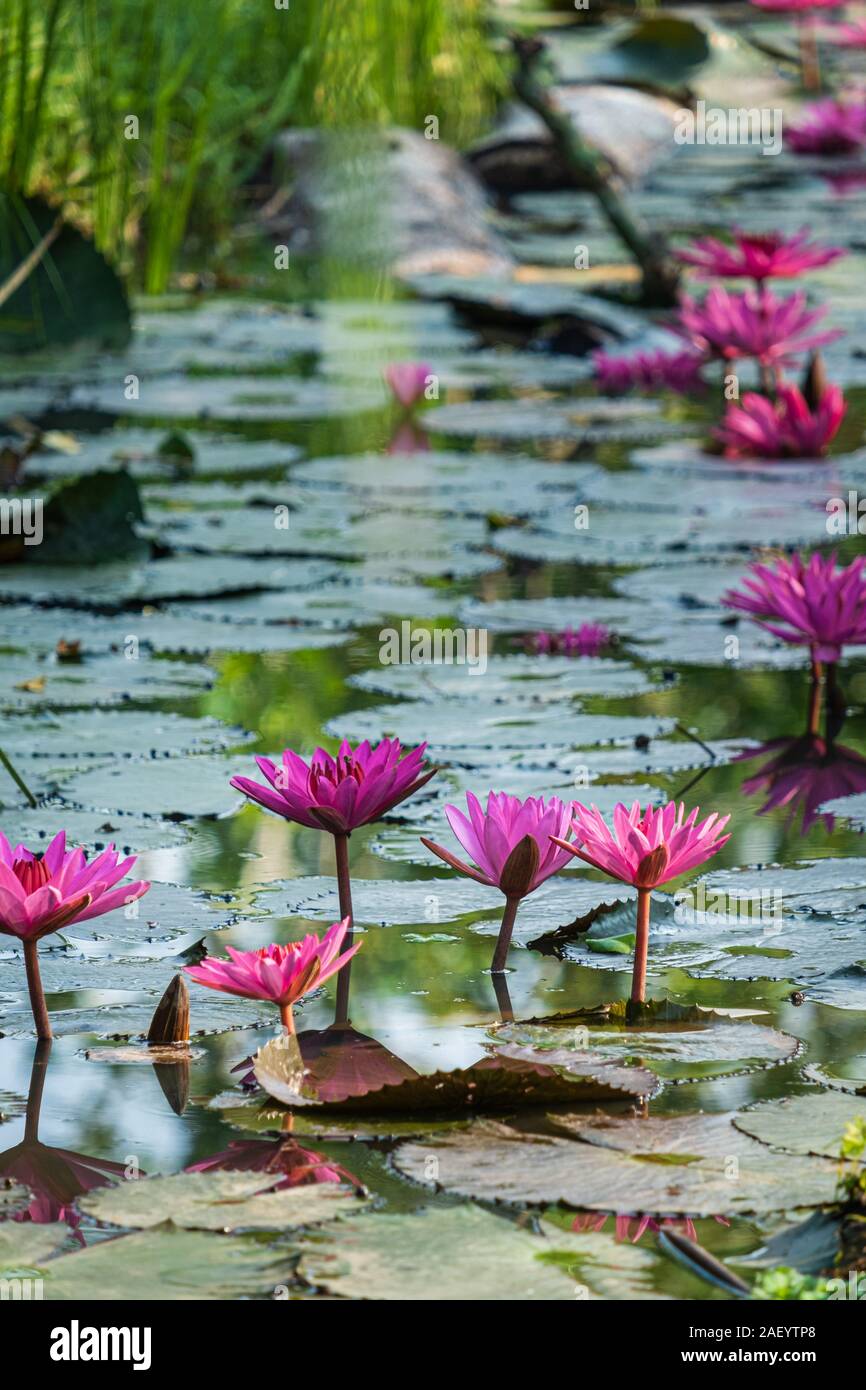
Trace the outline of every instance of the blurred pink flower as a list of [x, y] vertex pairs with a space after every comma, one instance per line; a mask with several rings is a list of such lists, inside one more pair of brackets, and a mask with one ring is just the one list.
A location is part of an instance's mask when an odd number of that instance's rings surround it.
[[822, 9], [842, 8], [849, 0], [750, 0], [759, 9], [776, 12], [793, 12], [802, 13]]
[[817, 409], [811, 410], [799, 389], [792, 385], [781, 386], [775, 403], [756, 393], [745, 393], [740, 404], [729, 403], [721, 426], [713, 431], [725, 445], [725, 453], [730, 457], [790, 458], [815, 458], [823, 456], [839, 428], [847, 409], [841, 389], [832, 385], [824, 391]]
[[88, 864], [84, 851], [79, 848], [67, 851], [65, 831], [59, 831], [42, 855], [34, 854], [22, 844], [13, 847], [0, 831], [0, 932], [30, 942], [71, 923], [89, 920], [140, 898], [149, 888], [149, 882], [138, 881], [115, 887], [136, 862], [135, 856], [121, 860], [111, 844]]
[[228, 960], [207, 957], [200, 965], [183, 968], [198, 983], [222, 992], [271, 1002], [279, 1006], [283, 1023], [289, 1032], [294, 1032], [292, 1006], [303, 996], [340, 970], [360, 948], [361, 942], [340, 955], [339, 953], [350, 924], [348, 918], [332, 925], [321, 939], [312, 932], [300, 941], [285, 945], [273, 944], [260, 950], [240, 951], [228, 946]]
[[795, 277], [810, 269], [828, 264], [847, 254], [842, 247], [822, 247], [808, 241], [809, 233], [805, 229], [790, 238], [777, 233], [752, 234], [734, 230], [732, 244], [711, 237], [700, 239], [678, 254], [682, 261], [696, 268], [702, 277], [747, 277], [760, 283], [770, 278]]
[[729, 589], [722, 598], [723, 605], [743, 612], [771, 633], [788, 643], [809, 646], [816, 661], [835, 662], [839, 660], [843, 645], [866, 645], [866, 582], [863, 575], [866, 556], [859, 556], [846, 566], [838, 569], [835, 555], [824, 557], [815, 552], [807, 562], [798, 554], [776, 559], [772, 567], [754, 562], [743, 581], [745, 592]]
[[799, 121], [786, 126], [785, 142], [796, 154], [835, 155], [854, 153], [866, 146], [866, 106], [862, 103], [845, 103], [826, 98], [805, 108]]
[[[576, 1232], [602, 1231], [610, 1216], [615, 1217], [615, 1228], [614, 1237], [617, 1242], [630, 1241], [634, 1244], [640, 1240], [647, 1230], [656, 1233], [666, 1229], [680, 1231], [693, 1241], [697, 1239], [696, 1229], [692, 1218], [655, 1218], [644, 1214], [640, 1216], [630, 1213], [619, 1213], [603, 1212], [576, 1215], [572, 1224], [572, 1230]], [[712, 1218], [721, 1225], [729, 1226], [730, 1222], [722, 1216]]]
[[620, 394], [632, 389], [660, 390], [666, 388], [685, 395], [702, 388], [705, 384], [699, 373], [705, 359], [694, 351], [666, 352], [659, 350], [652, 352], [640, 352], [631, 356], [612, 356], [599, 349], [593, 355], [595, 377], [600, 391], [607, 394]]
[[842, 47], [857, 48], [866, 48], [866, 19], [859, 19], [853, 22], [835, 25], [825, 31], [826, 37]]
[[476, 881], [499, 889], [506, 896], [506, 906], [494, 955], [492, 971], [500, 974], [504, 969], [519, 902], [569, 861], [568, 852], [554, 847], [554, 834], [567, 835], [573, 806], [556, 798], [528, 798], [523, 802], [517, 797], [491, 791], [488, 795], [486, 812], [472, 792], [467, 793], [468, 817], [455, 806], [446, 806], [446, 816], [453, 833], [472, 861], [467, 863], [425, 836], [420, 841], [449, 866]]
[[529, 636], [525, 644], [528, 651], [533, 654], [558, 655], [596, 656], [610, 642], [612, 635], [611, 630], [603, 624], [584, 622], [576, 629], [569, 626], [558, 632], [539, 631]]
[[811, 331], [827, 312], [825, 307], [810, 310], [801, 291], [779, 300], [767, 289], [732, 294], [720, 287], [713, 287], [701, 304], [687, 296], [682, 297], [676, 330], [709, 356], [730, 360], [741, 358], [755, 358], [764, 363], [782, 366], [797, 354], [841, 337], [841, 330]]
[[389, 810], [421, 788], [435, 773], [435, 768], [425, 772], [423, 766], [425, 743], [405, 753], [398, 740], [385, 739], [373, 748], [366, 740], [354, 748], [344, 740], [335, 758], [319, 747], [308, 763], [290, 749], [284, 750], [279, 768], [265, 756], [254, 759], [270, 785], [263, 785], [243, 776], [232, 777], [231, 785], [277, 815], [305, 826], [344, 835], [361, 826], [378, 820]]
[[429, 379], [434, 375], [431, 366], [424, 362], [404, 361], [389, 364], [384, 370], [384, 378], [392, 393], [401, 406], [408, 410], [423, 398]]

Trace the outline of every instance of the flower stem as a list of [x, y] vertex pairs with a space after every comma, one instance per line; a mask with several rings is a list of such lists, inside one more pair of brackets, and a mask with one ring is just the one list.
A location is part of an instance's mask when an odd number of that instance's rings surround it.
[[818, 736], [820, 728], [822, 664], [812, 653], [811, 662], [811, 680], [808, 711], [807, 733], [812, 736]]
[[819, 52], [815, 25], [812, 15], [801, 15], [798, 24], [801, 72], [803, 87], [809, 91], [819, 91], [821, 86], [821, 78]]
[[32, 1142], [38, 1141], [38, 1132], [42, 1100], [52, 1044], [51, 1039], [42, 1039], [37, 1042], [33, 1058], [26, 1110], [24, 1140]]
[[494, 975], [504, 972], [519, 902], [519, 898], [507, 897], [491, 968]]
[[24, 794], [32, 808], [37, 807], [37, 801], [17, 771], [4, 751], [0, 747], [0, 761], [18, 787], [20, 791]]
[[651, 890], [647, 888], [638, 888], [636, 937], [631, 996], [632, 1003], [643, 1003], [645, 999], [647, 957], [651, 904]]
[[32, 1011], [38, 1040], [50, 1040], [53, 1035], [41, 980], [38, 959], [38, 950], [36, 940], [24, 939], [23, 945], [26, 973]]
[[507, 978], [504, 974], [493, 974], [492, 979], [493, 987], [502, 1023], [513, 1022], [514, 1018], [513, 1008], [508, 987]]
[[281, 1021], [286, 1032], [290, 1034], [294, 1035], [296, 1031], [293, 1013], [293, 1005], [290, 1003], [280, 1006], [280, 1013]]
[[[348, 850], [349, 834], [335, 834], [334, 838], [340, 919], [349, 918], [349, 927], [342, 944], [342, 951], [351, 949], [353, 942], [353, 912]], [[348, 1012], [351, 971], [351, 960], [338, 973], [337, 978], [335, 1023], [344, 1023], [348, 1021]]]

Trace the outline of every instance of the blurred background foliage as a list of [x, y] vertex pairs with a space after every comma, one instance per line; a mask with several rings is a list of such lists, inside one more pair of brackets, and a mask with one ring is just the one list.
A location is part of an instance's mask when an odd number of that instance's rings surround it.
[[403, 124], [420, 128], [428, 114], [448, 115], [449, 139], [462, 144], [482, 129], [501, 89], [499, 65], [484, 37], [484, 0], [183, 0], [0, 0], [0, 190], [13, 197], [40, 195], [93, 237], [100, 251], [138, 287], [155, 294], [164, 290], [187, 242], [206, 263], [237, 220], [245, 185], [255, 178], [273, 134], [289, 125], [356, 129], [365, 125]]

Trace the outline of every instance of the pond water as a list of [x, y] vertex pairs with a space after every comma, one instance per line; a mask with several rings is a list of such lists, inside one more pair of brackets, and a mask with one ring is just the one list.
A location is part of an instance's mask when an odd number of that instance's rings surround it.
[[[128, 845], [154, 889], [133, 909], [47, 939], [40, 952], [56, 1038], [45, 1067], [37, 1063], [21, 959], [8, 937], [0, 949], [0, 1174], [47, 1189], [45, 1212], [70, 1222], [70, 1246], [97, 1243], [113, 1228], [69, 1210], [75, 1197], [117, 1171], [175, 1174], [250, 1138], [296, 1140], [350, 1170], [393, 1215], [454, 1205], [453, 1191], [432, 1192], [394, 1152], [405, 1137], [449, 1133], [465, 1119], [288, 1115], [240, 1088], [236, 1068], [278, 1031], [267, 1008], [193, 987], [191, 1061], [156, 1066], [132, 1046], [183, 961], [293, 939], [338, 917], [331, 839], [240, 805], [227, 780], [259, 754], [393, 734], [410, 744], [425, 738], [441, 771], [423, 794], [349, 842], [361, 950], [352, 968], [351, 1032], [336, 1018], [330, 984], [297, 1008], [303, 1046], [374, 1084], [472, 1066], [490, 1055], [498, 1025], [593, 1009], [627, 997], [631, 962], [575, 939], [554, 952], [529, 945], [601, 903], [629, 896], [591, 871], [566, 870], [521, 911], [504, 993], [488, 973], [500, 899], [451, 874], [418, 843], [420, 833], [448, 842], [442, 807], [468, 790], [581, 796], [609, 810], [618, 799], [685, 800], [732, 816], [732, 838], [704, 877], [708, 886], [773, 897], [773, 914], [732, 924], [681, 925], [659, 895], [650, 954], [649, 996], [726, 1012], [672, 1024], [631, 1042], [604, 1038], [620, 1059], [663, 1075], [649, 1115], [725, 1114], [792, 1096], [836, 1095], [866, 1087], [866, 864], [861, 833], [866, 782], [855, 763], [795, 769], [796, 797], [768, 810], [769, 786], [751, 782], [778, 750], [759, 747], [803, 732], [808, 689], [798, 654], [724, 618], [718, 600], [757, 549], [826, 544], [825, 503], [863, 480], [862, 224], [864, 192], [837, 193], [819, 174], [788, 162], [770, 178], [757, 152], [692, 151], [653, 177], [637, 202], [679, 236], [724, 222], [735, 199], [740, 225], [812, 228], [849, 248], [849, 260], [811, 276], [808, 288], [849, 335], [828, 351], [830, 377], [846, 387], [850, 410], [834, 458], [824, 465], [730, 465], [700, 452], [715, 402], [661, 397], [615, 402], [599, 398], [581, 359], [534, 352], [481, 331], [443, 302], [411, 299], [375, 275], [357, 277], [366, 290], [297, 307], [294, 290], [142, 308], [126, 355], [5, 372], [1, 407], [74, 435], [78, 452], [40, 452], [27, 467], [33, 486], [124, 462], [140, 484], [154, 554], [87, 570], [38, 564], [0, 570], [3, 745], [41, 801], [35, 811], [3, 780], [2, 830], [34, 845], [65, 825], [76, 843]], [[571, 242], [574, 210], [600, 261], [619, 259], [584, 198], [519, 199], [505, 229], [523, 254], [554, 265]], [[380, 664], [381, 631], [401, 625], [478, 627], [488, 632], [488, 669]], [[642, 1265], [611, 1243], [612, 1221], [591, 1240], [628, 1283], [605, 1296], [721, 1297], [658, 1250], [652, 1230], [641, 1237]], [[724, 1259], [746, 1254], [809, 1211], [776, 1209], [710, 1211], [696, 1221], [697, 1240]], [[442, 399], [409, 425], [385, 398], [381, 368], [396, 358], [424, 359], [440, 378]], [[619, 640], [599, 658], [526, 656], [522, 636], [587, 620], [606, 622]], [[844, 748], [866, 755], [866, 659], [846, 659]], [[182, 472], [155, 457], [168, 428], [182, 428], [195, 449]], [[552, 1132], [548, 1109], [504, 1107], [520, 1131]], [[81, 665], [55, 662], [58, 640], [82, 642]], [[505, 1031], [497, 1037], [536, 1045], [538, 1034]], [[140, 378], [138, 399], [123, 395], [129, 372]], [[586, 531], [575, 528], [577, 505], [589, 507]]]

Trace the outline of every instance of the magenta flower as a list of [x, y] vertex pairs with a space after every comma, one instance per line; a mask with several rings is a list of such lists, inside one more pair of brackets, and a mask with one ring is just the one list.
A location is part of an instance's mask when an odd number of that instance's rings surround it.
[[115, 887], [136, 862], [135, 857], [120, 859], [111, 844], [88, 864], [83, 849], [66, 850], [66, 832], [60, 831], [42, 855], [33, 853], [22, 844], [13, 847], [0, 831], [0, 932], [22, 940], [30, 996], [38, 1037], [50, 1038], [52, 1034], [39, 973], [37, 943], [40, 938], [74, 922], [80, 922], [100, 916], [141, 897], [151, 887], [148, 882], [138, 881]]
[[750, 0], [757, 8], [774, 12], [783, 12], [802, 13], [822, 9], [840, 8], [846, 4], [849, 0]]
[[815, 103], [805, 108], [800, 121], [786, 127], [785, 141], [795, 153], [828, 156], [856, 153], [866, 145], [866, 107], [862, 104], [844, 103], [829, 98]]
[[532, 654], [542, 655], [595, 656], [611, 641], [612, 635], [611, 630], [603, 624], [585, 622], [575, 629], [570, 626], [558, 632], [539, 631], [529, 636], [526, 641], [526, 648]]
[[[380, 819], [385, 813], [423, 787], [437, 771], [436, 767], [425, 771], [423, 761], [426, 743], [404, 753], [399, 740], [384, 739], [373, 748], [366, 740], [354, 748], [344, 740], [335, 758], [319, 747], [308, 764], [292, 750], [284, 749], [281, 766], [277, 767], [267, 758], [257, 757], [256, 762], [266, 778], [268, 786], [242, 776], [231, 778], [232, 786], [277, 815], [307, 827], [329, 831], [334, 838], [340, 914], [351, 921], [353, 914], [347, 840], [353, 830]], [[351, 945], [351, 932], [346, 946]]]
[[866, 645], [866, 584], [863, 574], [866, 556], [858, 556], [847, 566], [837, 569], [835, 556], [823, 557], [815, 552], [806, 563], [798, 553], [790, 559], [779, 557], [771, 567], [754, 562], [743, 582], [746, 593], [731, 589], [723, 595], [724, 606], [744, 612], [755, 622], [787, 643], [809, 646], [814, 661], [834, 663], [839, 660], [843, 645]]
[[421, 362], [406, 361], [389, 364], [384, 371], [384, 378], [394, 397], [404, 409], [409, 410], [422, 399], [433, 372], [429, 364]]
[[314, 829], [325, 829], [335, 835], [347, 835], [359, 827], [379, 820], [386, 812], [421, 788], [435, 774], [436, 768], [424, 772], [423, 761], [426, 743], [404, 753], [398, 740], [385, 739], [373, 748], [367, 740], [354, 748], [344, 740], [335, 758], [319, 747], [308, 764], [289, 748], [283, 752], [281, 766], [277, 767], [267, 758], [258, 756], [255, 760], [268, 782], [266, 786], [244, 776], [233, 777], [230, 785], [283, 818]]
[[823, 456], [839, 428], [847, 408], [841, 391], [836, 385], [826, 388], [816, 409], [811, 410], [799, 389], [793, 385], [781, 386], [776, 403], [756, 393], [745, 393], [740, 405], [729, 404], [721, 426], [713, 432], [725, 445], [725, 453], [731, 457], [789, 458], [815, 458]]
[[665, 388], [685, 395], [702, 388], [705, 384], [700, 375], [704, 359], [693, 351], [665, 352], [660, 350], [648, 353], [642, 352], [629, 356], [612, 356], [598, 349], [593, 355], [595, 378], [601, 391], [607, 394], [620, 394], [632, 389], [660, 390]]
[[827, 31], [827, 37], [840, 46], [850, 48], [866, 48], [866, 19], [861, 19], [854, 22], [836, 25]]
[[808, 309], [804, 293], [800, 292], [779, 300], [767, 289], [732, 294], [720, 287], [713, 287], [701, 304], [684, 295], [679, 309], [677, 330], [707, 356], [725, 359], [754, 358], [765, 364], [784, 365], [795, 355], [838, 338], [842, 331], [827, 330], [817, 333], [811, 331], [826, 313], [826, 308]]
[[698, 824], [698, 807], [686, 815], [684, 805], [672, 801], [663, 806], [642, 811], [638, 801], [629, 808], [620, 802], [614, 809], [612, 830], [595, 806], [590, 809], [577, 802], [572, 827], [575, 837], [574, 843], [555, 837], [554, 841], [562, 850], [617, 880], [635, 886], [638, 891], [637, 928], [631, 1001], [643, 1003], [645, 989], [651, 889], [677, 877], [703, 863], [719, 851], [731, 836], [721, 834], [731, 817], [713, 814]]
[[556, 798], [528, 798], [523, 802], [517, 797], [490, 791], [485, 812], [475, 794], [467, 793], [468, 817], [455, 806], [446, 806], [446, 817], [455, 836], [472, 861], [468, 863], [424, 836], [420, 841], [449, 866], [480, 883], [499, 889], [507, 898], [492, 967], [494, 974], [504, 970], [519, 901], [569, 862], [569, 853], [553, 846], [554, 835], [567, 836], [573, 806]]
[[285, 945], [273, 944], [260, 950], [240, 951], [228, 946], [228, 960], [206, 958], [200, 965], [184, 967], [185, 971], [200, 984], [227, 993], [274, 1003], [279, 1007], [282, 1021], [287, 1031], [294, 1033], [293, 1004], [342, 968], [360, 948], [360, 943], [339, 954], [350, 925], [349, 919], [332, 925], [321, 939], [312, 932], [301, 941]]
[[725, 277], [747, 277], [759, 283], [771, 278], [788, 278], [797, 276], [808, 270], [831, 263], [847, 253], [841, 247], [822, 247], [808, 240], [809, 232], [804, 230], [791, 237], [773, 233], [760, 235], [734, 230], [732, 244], [710, 237], [696, 240], [691, 247], [679, 253], [679, 259], [697, 269], [702, 278]]

